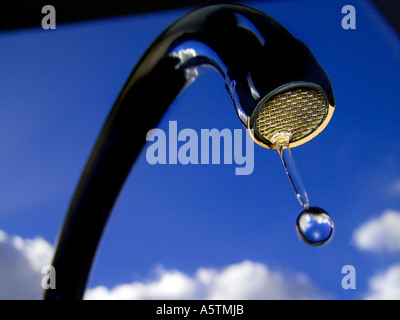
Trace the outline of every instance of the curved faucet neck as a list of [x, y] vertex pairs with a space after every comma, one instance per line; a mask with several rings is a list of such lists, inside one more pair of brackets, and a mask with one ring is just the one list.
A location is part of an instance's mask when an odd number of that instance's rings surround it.
[[57, 288], [45, 291], [45, 299], [78, 299], [82, 298], [95, 253], [106, 223], [122, 187], [135, 161], [146, 142], [146, 135], [149, 130], [155, 128], [169, 106], [180, 92], [197, 78], [196, 68], [206, 65], [211, 66], [218, 70], [225, 80], [225, 85], [234, 103], [239, 117], [243, 124], [247, 125], [247, 119], [257, 105], [258, 100], [277, 87], [300, 79], [317, 83], [326, 90], [332, 100], [330, 84], [325, 74], [307, 48], [272, 18], [257, 10], [241, 5], [215, 5], [193, 11], [178, 20], [160, 35], [143, 56], [130, 76], [115, 103], [104, 125], [91, 154], [72, 199], [59, 239], [53, 262], [57, 275]]

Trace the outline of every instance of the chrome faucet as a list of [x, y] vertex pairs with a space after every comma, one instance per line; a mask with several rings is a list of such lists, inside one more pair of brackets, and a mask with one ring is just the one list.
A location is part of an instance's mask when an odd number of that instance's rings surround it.
[[[43, 299], [82, 299], [95, 252], [117, 197], [133, 165], [146, 141], [146, 134], [150, 129], [155, 128], [172, 102], [182, 90], [196, 80], [199, 68], [212, 67], [221, 74], [240, 121], [250, 131], [256, 143], [270, 149], [278, 149], [283, 143], [293, 148], [311, 139], [323, 130], [332, 115], [335, 103], [331, 85], [328, 77], [306, 45], [292, 36], [287, 30], [271, 17], [255, 9], [241, 5], [213, 5], [194, 10], [176, 21], [161, 34], [148, 49], [132, 72], [115, 103], [103, 127], [84, 170], [69, 207], [59, 239], [52, 264], [57, 273], [57, 289], [46, 289]], [[276, 117], [280, 117], [282, 125], [273, 122]], [[304, 122], [303, 112], [307, 118]]]

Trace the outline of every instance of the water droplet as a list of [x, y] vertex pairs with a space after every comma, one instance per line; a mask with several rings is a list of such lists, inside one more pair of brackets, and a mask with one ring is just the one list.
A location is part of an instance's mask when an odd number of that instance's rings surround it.
[[300, 214], [297, 219], [296, 229], [299, 236], [305, 243], [315, 246], [319, 246], [327, 243], [331, 238], [333, 234], [334, 227], [333, 222], [329, 214], [324, 210], [320, 208], [316, 207], [310, 207], [303, 210]]
[[304, 209], [297, 218], [296, 230], [301, 240], [307, 244], [314, 246], [319, 246], [327, 243], [332, 237], [334, 228], [332, 219], [326, 211], [317, 207], [311, 207], [309, 201], [308, 196], [303, 183], [297, 167], [292, 155], [289, 145], [291, 134], [284, 132], [277, 132], [271, 138], [278, 151], [285, 169], [297, 198]]
[[[303, 183], [295, 162], [289, 147], [279, 147], [278, 150], [279, 153], [286, 172], [290, 180], [292, 186], [297, 198], [302, 206], [306, 209], [309, 207], [309, 202], [306, 190]], [[281, 136], [276, 136], [277, 139], [284, 141], [285, 137], [281, 132]], [[290, 138], [290, 134], [287, 138], [288, 139]]]

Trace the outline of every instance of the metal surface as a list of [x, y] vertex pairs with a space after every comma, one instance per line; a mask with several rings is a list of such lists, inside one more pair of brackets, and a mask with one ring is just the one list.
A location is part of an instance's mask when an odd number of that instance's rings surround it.
[[300, 85], [269, 97], [264, 101], [260, 102], [261, 106], [256, 116], [255, 130], [268, 142], [271, 147], [278, 147], [283, 141], [278, 143], [276, 139], [281, 139], [280, 136], [287, 137], [287, 145], [297, 143], [298, 146], [301, 141], [308, 141], [307, 137], [315, 131], [325, 120], [329, 121], [328, 114], [329, 104], [325, 96], [321, 91], [313, 89]]
[[373, 4], [383, 16], [389, 24], [394, 30], [400, 38], [400, 1], [398, 0], [370, 0]]
[[219, 5], [206, 7], [190, 12], [166, 29], [147, 51], [131, 74], [113, 107], [104, 125], [85, 168], [70, 205], [60, 236], [52, 264], [57, 272], [57, 288], [46, 290], [44, 298], [49, 300], [62, 299], [81, 299], [83, 295], [93, 259], [104, 229], [120, 191], [134, 163], [146, 141], [146, 135], [149, 130], [155, 128], [169, 106], [181, 91], [194, 81], [198, 75], [196, 69], [204, 65], [212, 66], [221, 74], [228, 92], [231, 96], [239, 117], [243, 120], [242, 112], [249, 116], [264, 97], [283, 85], [297, 81], [311, 82], [322, 88], [333, 106], [334, 99], [329, 79], [307, 47], [293, 36], [277, 22], [266, 14], [246, 6], [230, 5]]

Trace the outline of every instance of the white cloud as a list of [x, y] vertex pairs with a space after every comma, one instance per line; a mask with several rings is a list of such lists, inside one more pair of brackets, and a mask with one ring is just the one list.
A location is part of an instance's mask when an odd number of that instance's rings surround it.
[[159, 273], [157, 280], [145, 282], [136, 282], [129, 284], [122, 284], [117, 286], [110, 290], [103, 286], [96, 287], [93, 289], [88, 289], [85, 295], [85, 299], [94, 300], [131, 300], [172, 299], [195, 299], [196, 290], [195, 283], [188, 276], [181, 272], [177, 271], [166, 271], [161, 269], [157, 272]]
[[370, 279], [369, 283], [370, 291], [366, 296], [365, 299], [372, 300], [400, 300], [400, 264], [396, 264], [387, 269], [384, 273], [376, 275]]
[[230, 265], [220, 270], [209, 268], [201, 268], [191, 277], [179, 271], [173, 270], [169, 271], [159, 268], [157, 278], [146, 282], [134, 282], [130, 284], [119, 285], [111, 289], [101, 286], [86, 290], [85, 299], [208, 299], [219, 299], [223, 300], [234, 299], [322, 299], [327, 297], [322, 296], [310, 282], [306, 276], [301, 274], [286, 276], [280, 272], [270, 270], [264, 264], [248, 261]]
[[43, 294], [41, 283], [43, 276], [40, 269], [45, 265], [50, 264], [53, 250], [50, 244], [43, 239], [39, 237], [32, 239], [23, 239], [18, 236], [10, 236], [0, 229], [0, 300], [32, 299], [41, 299]]
[[[160, 266], [156, 271], [156, 275], [149, 280], [118, 285], [111, 289], [101, 286], [86, 290], [85, 299], [116, 299], [120, 300], [125, 299], [145, 300], [158, 299], [223, 299], [322, 299], [330, 297], [321, 294], [304, 274], [285, 274], [279, 271], [273, 271], [264, 264], [250, 261], [244, 261], [239, 263], [229, 265], [221, 269], [207, 268], [199, 268], [194, 275], [189, 275], [177, 270], [166, 270]], [[41, 299], [43, 295], [42, 280], [45, 275], [41, 273], [42, 267], [51, 263], [53, 248], [44, 238], [24, 239], [18, 236], [11, 236], [0, 230], [0, 300], [11, 299]]]
[[400, 252], [400, 212], [391, 210], [387, 210], [379, 217], [366, 222], [356, 229], [353, 235], [353, 238], [357, 247], [362, 250], [377, 252]]
[[[353, 239], [356, 245], [359, 249], [378, 253], [400, 253], [400, 212], [393, 210], [387, 210], [380, 216], [364, 223], [357, 228], [353, 234]], [[364, 298], [368, 300], [400, 300], [400, 263], [389, 267], [386, 271], [376, 274], [369, 279], [369, 289]], [[400, 185], [396, 185], [400, 189]]]

